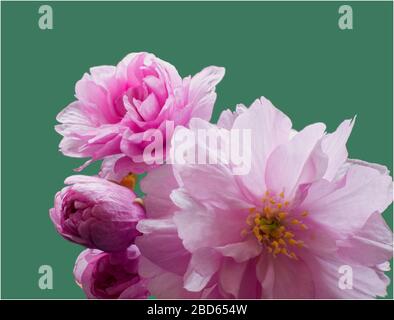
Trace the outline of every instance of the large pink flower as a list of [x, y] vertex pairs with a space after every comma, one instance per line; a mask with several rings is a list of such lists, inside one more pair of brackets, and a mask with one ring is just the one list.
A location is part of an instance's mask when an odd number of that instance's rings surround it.
[[[292, 129], [291, 120], [262, 97], [249, 107], [239, 106], [236, 113], [223, 112], [217, 127], [201, 120], [193, 120], [189, 129], [208, 128], [219, 130], [252, 129], [252, 160], [250, 173], [243, 175], [233, 175], [232, 162], [207, 165], [189, 163], [163, 166], [149, 173], [142, 183], [143, 190], [147, 195], [145, 200], [148, 219], [140, 221], [136, 227], [144, 234], [136, 240], [143, 256], [140, 267], [141, 274], [150, 280], [149, 289], [156, 297], [231, 298], [370, 298], [385, 295], [389, 280], [384, 273], [392, 256], [392, 233], [380, 215], [392, 201], [392, 180], [385, 167], [347, 158], [346, 144], [354, 122], [346, 119], [333, 133], [326, 134], [324, 123], [311, 124], [298, 132]], [[198, 142], [197, 149], [206, 147]]]
[[[73, 157], [91, 157], [86, 165], [92, 161], [108, 157], [115, 156], [117, 161], [113, 163], [121, 169], [125, 167], [139, 173], [156, 164], [144, 161], [142, 154], [146, 147], [155, 142], [158, 133], [162, 134], [163, 140], [163, 157], [165, 157], [166, 142], [165, 137], [172, 134], [171, 128], [180, 125], [187, 126], [191, 118], [196, 117], [209, 120], [216, 97], [215, 86], [222, 79], [225, 69], [217, 67], [207, 67], [193, 77], [181, 78], [174, 66], [148, 53], [130, 53], [116, 66], [103, 66], [91, 68], [90, 74], [86, 73], [77, 83], [75, 88], [77, 100], [68, 105], [65, 109], [58, 114], [57, 119], [61, 124], [57, 125], [55, 130], [64, 136], [60, 144], [60, 149], [65, 155]], [[159, 154], [155, 154], [156, 158], [162, 158]]]

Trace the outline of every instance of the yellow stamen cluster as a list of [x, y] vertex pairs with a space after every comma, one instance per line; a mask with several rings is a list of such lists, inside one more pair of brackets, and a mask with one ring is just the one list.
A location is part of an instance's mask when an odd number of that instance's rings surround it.
[[295, 238], [294, 230], [308, 230], [307, 225], [301, 220], [309, 214], [305, 211], [295, 217], [289, 217], [290, 205], [290, 201], [285, 201], [283, 192], [276, 196], [267, 192], [262, 199], [262, 206], [256, 207], [249, 209], [249, 214], [246, 222], [249, 227], [241, 232], [245, 236], [249, 233], [253, 233], [260, 243], [264, 245], [267, 251], [275, 257], [280, 254], [282, 254], [292, 259], [297, 259], [297, 255], [293, 250], [296, 248], [303, 248], [304, 242]]
[[135, 187], [137, 182], [137, 175], [133, 174], [134, 173], [129, 173], [129, 174], [122, 178], [122, 179], [119, 184], [128, 188], [134, 190]]

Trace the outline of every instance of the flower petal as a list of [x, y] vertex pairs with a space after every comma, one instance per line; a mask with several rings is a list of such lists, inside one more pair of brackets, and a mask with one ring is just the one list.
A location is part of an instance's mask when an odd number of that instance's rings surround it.
[[[267, 188], [277, 194], [284, 192], [286, 196], [291, 198], [299, 185], [303, 183], [309, 183], [321, 177], [327, 165], [327, 161], [324, 161], [322, 153], [316, 154], [319, 149], [318, 142], [324, 134], [325, 124], [317, 123], [306, 127], [298, 133], [287, 143], [278, 147], [271, 155], [268, 160], [265, 177]], [[315, 159], [314, 155], [319, 155], [318, 159]]]
[[256, 277], [256, 259], [254, 259], [240, 263], [235, 262], [233, 259], [225, 259], [222, 264], [220, 271], [219, 282], [222, 290], [231, 295], [231, 298], [242, 299], [247, 299], [251, 297], [257, 297], [261, 295], [261, 290], [260, 285]]
[[310, 269], [305, 262], [299, 259], [298, 260], [290, 259], [288, 257], [281, 255], [274, 258], [268, 255], [264, 258], [260, 259], [257, 265], [257, 273], [261, 283], [263, 295], [264, 298], [285, 299], [310, 299], [315, 297], [315, 290], [313, 280]]
[[233, 129], [246, 130], [251, 130], [252, 135], [251, 140], [252, 144], [251, 148], [252, 152], [251, 169], [248, 174], [237, 177], [248, 190], [251, 195], [255, 197], [261, 197], [266, 190], [264, 180], [266, 169], [266, 163], [269, 156], [276, 147], [288, 141], [292, 124], [289, 118], [284, 114], [273, 106], [271, 102], [263, 97], [261, 97], [252, 104], [249, 109], [244, 111], [234, 120]]
[[[361, 229], [372, 214], [376, 211], [383, 212], [392, 201], [392, 182], [391, 177], [386, 174], [381, 174], [379, 171], [369, 167], [357, 165], [352, 165], [348, 170], [346, 174], [338, 184], [331, 184], [332, 187], [322, 188], [321, 182], [311, 185], [309, 192], [303, 203], [300, 207], [300, 210], [308, 210], [310, 214], [308, 217], [317, 223], [324, 225], [328, 228], [344, 235], [349, 234]], [[318, 197], [319, 193], [323, 195]]]
[[220, 264], [220, 255], [214, 250], [210, 248], [202, 248], [194, 252], [190, 261], [188, 269], [184, 276], [184, 288], [190, 291], [195, 292], [202, 291], [200, 290], [204, 289], [213, 275], [218, 269]]
[[146, 195], [144, 199], [144, 202], [149, 218], [156, 218], [168, 216], [175, 211], [176, 207], [169, 197], [172, 190], [177, 188], [178, 186], [172, 171], [172, 167], [169, 165], [163, 165], [151, 171], [141, 180], [141, 189]]
[[207, 120], [211, 118], [212, 111], [216, 98], [215, 86], [221, 81], [223, 77], [225, 72], [225, 68], [211, 66], [204, 69], [195, 75], [191, 80], [189, 90], [189, 101], [192, 106], [192, 110], [191, 117], [199, 118]]
[[181, 191], [177, 190], [172, 193], [173, 200], [178, 204], [184, 207], [179, 211], [174, 214], [174, 221], [177, 226], [179, 236], [183, 241], [185, 248], [192, 252], [200, 248], [223, 246], [232, 243], [236, 243], [241, 241], [241, 231], [246, 225], [247, 210], [245, 213], [237, 211], [210, 210], [197, 203], [191, 199], [187, 199]]
[[368, 266], [372, 266], [380, 264], [391, 259], [393, 254], [393, 235], [390, 229], [379, 212], [374, 212], [370, 217], [365, 224], [362, 229], [347, 239], [338, 241], [339, 253], [343, 258], [344, 260], [348, 260], [352, 262]]
[[328, 155], [328, 166], [324, 178], [328, 180], [332, 180], [336, 175], [338, 170], [342, 164], [346, 161], [348, 154], [346, 147], [346, 143], [349, 137], [353, 127], [355, 119], [351, 120], [346, 120], [342, 122], [335, 132], [332, 133], [325, 136], [322, 141], [322, 151]]
[[257, 256], [261, 253], [262, 248], [260, 243], [256, 239], [253, 235], [243, 242], [229, 244], [219, 247], [214, 248], [223, 255], [229, 257], [233, 258], [236, 262], [241, 263], [245, 261], [249, 260]]
[[175, 225], [169, 220], [146, 219], [141, 221], [137, 226], [137, 229], [145, 235], [136, 238], [136, 244], [140, 250], [142, 255], [148, 259], [155, 262], [155, 264], [164, 270], [177, 274], [182, 275], [184, 274], [188, 265], [191, 256], [189, 252], [183, 247], [181, 239], [177, 235], [177, 231]]

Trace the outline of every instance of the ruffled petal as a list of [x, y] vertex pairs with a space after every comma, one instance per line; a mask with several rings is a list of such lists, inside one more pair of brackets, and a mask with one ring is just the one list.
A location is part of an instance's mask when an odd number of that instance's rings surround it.
[[323, 135], [325, 129], [325, 125], [319, 123], [308, 126], [294, 136], [289, 142], [278, 147], [271, 155], [268, 160], [265, 176], [267, 188], [277, 194], [284, 192], [286, 196], [291, 198], [301, 183], [309, 183], [318, 179], [323, 175], [327, 166], [327, 160], [324, 154], [320, 153], [318, 143]]
[[191, 80], [189, 90], [189, 102], [192, 106], [192, 110], [191, 117], [204, 119], [208, 121], [211, 117], [212, 111], [216, 98], [215, 86], [221, 81], [225, 73], [225, 69], [220, 67], [215, 67], [211, 66], [204, 69], [200, 72], [195, 75]]
[[354, 119], [352, 120], [346, 120], [342, 122], [335, 132], [327, 135], [322, 139], [322, 148], [323, 152], [327, 154], [328, 158], [328, 166], [325, 174], [323, 178], [331, 181], [336, 176], [337, 172], [343, 163], [346, 161], [348, 154], [346, 147], [346, 143], [351, 133], [354, 123]]
[[271, 102], [263, 97], [261, 97], [252, 104], [249, 109], [244, 111], [234, 120], [233, 129], [240, 130], [251, 130], [251, 148], [252, 152], [251, 163], [251, 167], [249, 173], [237, 177], [253, 197], [261, 197], [264, 193], [266, 189], [265, 183], [266, 165], [267, 159], [276, 147], [288, 141], [292, 124], [289, 118], [284, 114], [273, 106]]
[[[383, 212], [392, 201], [392, 182], [391, 177], [376, 170], [365, 166], [356, 165], [352, 165], [342, 179], [335, 183], [329, 183], [322, 181], [312, 185], [309, 189], [308, 195], [300, 207], [302, 209], [308, 210], [310, 214], [308, 218], [340, 234], [345, 235], [350, 234], [361, 229], [372, 214], [376, 211]], [[321, 185], [326, 183], [326, 188]]]

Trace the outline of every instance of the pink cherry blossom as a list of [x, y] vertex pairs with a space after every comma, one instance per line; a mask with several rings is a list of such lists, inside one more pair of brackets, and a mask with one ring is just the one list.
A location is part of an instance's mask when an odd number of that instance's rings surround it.
[[[232, 174], [232, 162], [207, 165], [188, 163], [162, 166], [150, 172], [141, 183], [146, 196], [147, 219], [140, 221], [136, 227], [143, 235], [135, 240], [142, 253], [140, 274], [149, 280], [149, 288], [152, 294], [160, 298], [371, 298], [386, 295], [389, 279], [384, 273], [393, 254], [393, 235], [381, 215], [392, 202], [392, 180], [386, 167], [349, 158], [346, 146], [354, 121], [345, 119], [333, 133], [326, 133], [324, 123], [308, 125], [300, 131], [295, 131], [289, 118], [265, 99], [257, 99], [249, 108], [239, 106], [235, 115], [224, 111], [216, 127], [200, 119], [191, 120], [189, 131], [209, 127], [218, 129], [252, 129], [252, 161], [250, 173], [239, 176]], [[342, 266], [349, 266], [352, 271], [351, 289], [340, 286]], [[198, 142], [196, 148], [206, 148]]]
[[65, 183], [70, 184], [55, 195], [54, 208], [50, 209], [50, 217], [56, 229], [65, 239], [85, 246], [89, 248], [98, 249], [112, 252], [125, 250], [133, 243], [135, 238], [139, 233], [136, 229], [136, 223], [146, 215], [144, 209], [136, 199], [135, 193], [130, 189], [112, 182], [96, 177], [77, 175], [66, 179]]
[[63, 136], [60, 146], [60, 150], [64, 155], [74, 157], [91, 158], [85, 165], [93, 161], [109, 157], [116, 157], [115, 165], [140, 174], [156, 164], [146, 163], [142, 155], [146, 147], [153, 143], [159, 131], [162, 135], [164, 140], [161, 145], [164, 158], [166, 153], [166, 133], [171, 136], [171, 128], [180, 125], [187, 126], [191, 118], [195, 117], [209, 120], [216, 97], [215, 88], [224, 75], [224, 69], [217, 67], [207, 67], [192, 77], [181, 78], [175, 67], [149, 53], [142, 52], [129, 54], [116, 66], [101, 66], [92, 68], [76, 84], [75, 91], [77, 100], [68, 105], [65, 109], [58, 114], [57, 119], [60, 124], [56, 126], [56, 131]]
[[136, 246], [132, 245], [127, 250], [115, 253], [108, 253], [94, 249], [87, 249], [82, 252], [77, 259], [74, 269], [74, 275], [76, 282], [82, 287], [88, 299], [145, 299], [150, 295], [146, 288], [146, 280], [143, 280], [138, 274], [138, 265], [140, 253]]

